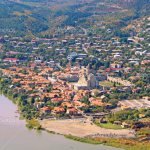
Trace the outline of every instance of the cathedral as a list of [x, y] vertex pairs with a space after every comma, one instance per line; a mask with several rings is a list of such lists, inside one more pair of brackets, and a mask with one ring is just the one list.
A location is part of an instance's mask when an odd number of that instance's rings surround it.
[[95, 77], [94, 74], [90, 73], [90, 71], [89, 66], [85, 67], [82, 67], [79, 74], [79, 78], [78, 83], [74, 85], [74, 89], [78, 90], [82, 89], [85, 90], [90, 89], [94, 89], [98, 87], [98, 82]]

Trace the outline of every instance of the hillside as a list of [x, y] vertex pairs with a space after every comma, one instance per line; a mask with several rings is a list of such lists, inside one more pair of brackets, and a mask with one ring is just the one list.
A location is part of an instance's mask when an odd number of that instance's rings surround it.
[[44, 34], [50, 34], [54, 32], [58, 27], [64, 28], [66, 26], [81, 26], [85, 28], [94, 28], [99, 29], [99, 26], [108, 25], [112, 25], [123, 26], [126, 22], [139, 17], [142, 15], [150, 15], [150, 4], [149, 6], [150, 0], [111, 0], [113, 1], [107, 0], [66, 0], [51, 0], [53, 1], [47, 0], [2, 0], [0, 3], [0, 33], [3, 34], [11, 34], [22, 35], [31, 34], [35, 35]]

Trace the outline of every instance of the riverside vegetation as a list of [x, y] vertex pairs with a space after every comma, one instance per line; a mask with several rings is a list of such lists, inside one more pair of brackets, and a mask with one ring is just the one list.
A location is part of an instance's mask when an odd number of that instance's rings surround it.
[[136, 140], [132, 139], [123, 139], [107, 138], [84, 138], [76, 137], [71, 135], [67, 135], [64, 137], [71, 139], [81, 142], [83, 142], [93, 144], [102, 144], [115, 147], [122, 148], [128, 150], [149, 150], [150, 144], [149, 142], [140, 142]]

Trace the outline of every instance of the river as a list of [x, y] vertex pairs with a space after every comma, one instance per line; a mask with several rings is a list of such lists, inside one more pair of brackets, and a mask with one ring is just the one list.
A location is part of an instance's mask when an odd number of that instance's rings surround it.
[[59, 135], [51, 134], [44, 131], [39, 132], [32, 130], [27, 129], [25, 126], [25, 121], [23, 120], [19, 120], [19, 114], [15, 112], [17, 111], [17, 106], [10, 101], [9, 99], [2, 95], [0, 95], [0, 150], [61, 150], [110, 150], [117, 150], [117, 148], [114, 148], [102, 145], [95, 145], [77, 142], [69, 139], [67, 139], [63, 136]]

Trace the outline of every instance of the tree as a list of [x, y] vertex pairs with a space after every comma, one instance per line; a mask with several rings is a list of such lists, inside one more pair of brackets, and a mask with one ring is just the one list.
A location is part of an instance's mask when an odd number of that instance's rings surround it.
[[105, 62], [104, 64], [105, 68], [109, 68], [110, 66], [110, 62]]
[[116, 87], [116, 82], [114, 82], [113, 85], [113, 87]]

